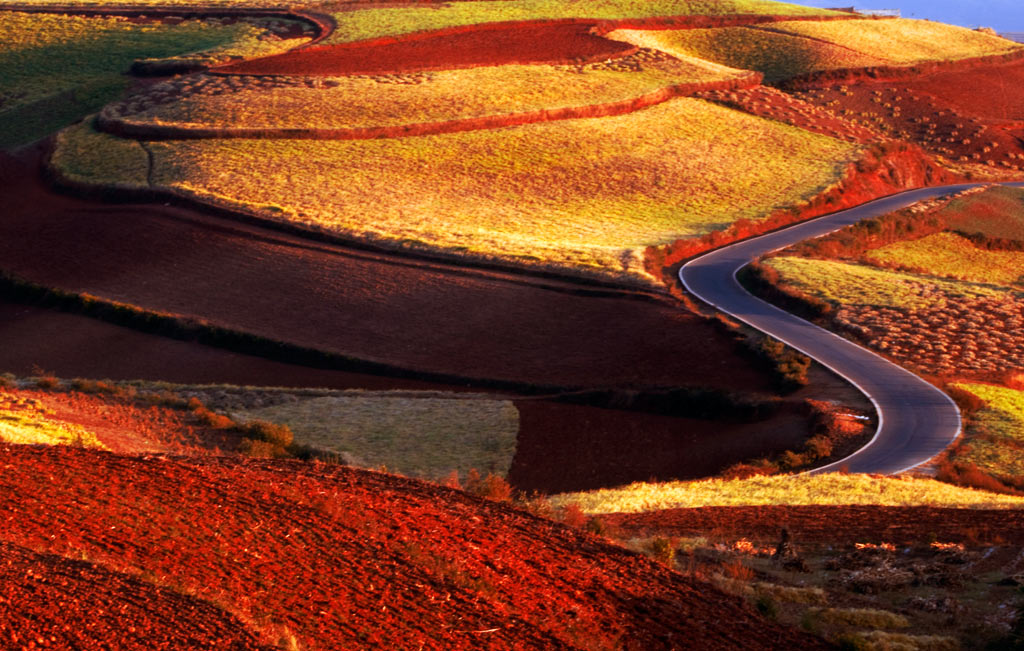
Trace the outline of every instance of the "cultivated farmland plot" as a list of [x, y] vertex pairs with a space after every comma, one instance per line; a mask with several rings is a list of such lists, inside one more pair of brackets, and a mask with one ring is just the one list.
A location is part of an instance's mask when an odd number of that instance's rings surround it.
[[964, 417], [963, 435], [920, 475], [793, 474], [841, 461], [870, 441], [881, 421], [865, 394], [799, 352], [696, 303], [676, 279], [680, 264], [707, 250], [906, 189], [1024, 179], [1024, 47], [987, 32], [920, 20], [882, 19], [762, 0], [526, 0], [268, 5], [252, 0], [11, 3], [0, 0], [0, 597], [0, 648], [568, 649], [1007, 648], [1019, 642], [1024, 498], [1024, 190], [980, 185], [774, 252], [744, 275], [765, 297], [897, 362], [951, 393]]

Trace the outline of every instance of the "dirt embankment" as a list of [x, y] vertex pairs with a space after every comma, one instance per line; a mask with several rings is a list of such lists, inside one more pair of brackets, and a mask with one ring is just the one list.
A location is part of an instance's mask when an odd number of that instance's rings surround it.
[[880, 197], [915, 188], [959, 182], [964, 180], [961, 176], [939, 165], [915, 145], [897, 141], [889, 141], [870, 146], [858, 161], [849, 165], [840, 181], [817, 196], [792, 208], [776, 211], [763, 220], [739, 220], [727, 229], [657, 247], [650, 247], [645, 251], [647, 268], [651, 273], [662, 277], [673, 286], [677, 283], [675, 271], [682, 262], [707, 251], [739, 240], [766, 233], [802, 221], [855, 206]]
[[985, 544], [1019, 543], [1024, 537], [1024, 512], [1018, 509], [996, 510], [979, 510], [930, 507], [838, 506], [809, 506], [792, 506], [708, 507], [689, 509], [675, 509], [639, 514], [613, 514], [601, 516], [608, 524], [620, 528], [627, 537], [653, 535], [722, 537], [735, 539], [744, 537], [762, 541], [777, 541], [783, 528], [787, 529], [795, 542], [834, 544], [862, 543], [912, 545], [934, 541]]
[[[0, 511], [5, 513], [4, 540], [36, 552], [88, 558], [118, 574], [143, 573], [162, 587], [217, 603], [268, 643], [295, 642], [302, 648], [547, 649], [614, 648], [654, 650], [675, 648], [730, 649], [826, 648], [820, 640], [757, 617], [741, 600], [596, 538], [512, 508], [449, 489], [389, 475], [295, 462], [247, 462], [224, 458], [190, 461], [156, 457], [128, 457], [77, 449], [0, 445]], [[20, 625], [39, 604], [18, 599], [5, 605], [17, 615], [8, 620]], [[114, 583], [97, 580], [82, 587], [82, 593], [101, 592]], [[53, 613], [58, 625], [71, 624], [70, 613]], [[131, 639], [114, 628], [107, 639]], [[35, 631], [30, 625], [12, 631], [19, 636]], [[127, 629], [128, 619], [112, 622]], [[58, 471], [62, 481], [49, 480]]]

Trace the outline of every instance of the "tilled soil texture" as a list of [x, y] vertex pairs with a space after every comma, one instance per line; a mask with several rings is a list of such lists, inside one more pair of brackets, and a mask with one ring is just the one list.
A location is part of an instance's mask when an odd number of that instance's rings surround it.
[[928, 507], [842, 506], [742, 506], [674, 509], [638, 514], [612, 514], [600, 516], [606, 523], [621, 530], [624, 536], [699, 536], [728, 539], [748, 538], [765, 542], [778, 541], [784, 527], [795, 542], [832, 544], [863, 543], [919, 544], [934, 541], [977, 544], [1020, 544], [1024, 539], [1024, 510], [981, 510]]
[[396, 73], [513, 64], [566, 63], [584, 63], [617, 57], [635, 51], [634, 46], [592, 34], [593, 25], [569, 23], [529, 24], [501, 23], [439, 33], [418, 34], [397, 40], [379, 40], [299, 49], [279, 55], [235, 63], [215, 68], [217, 73], [255, 75], [339, 75]]
[[919, 144], [929, 152], [957, 163], [980, 164], [1005, 173], [1018, 174], [1024, 169], [1024, 73], [1024, 61], [1010, 64], [982, 65], [975, 68], [937, 73], [912, 80], [864, 83], [798, 92], [796, 96], [810, 103], [829, 109], [840, 116], [886, 135]]
[[311, 387], [337, 389], [355, 389], [466, 390], [465, 386], [440, 384], [415, 380], [301, 366], [243, 354], [188, 341], [180, 341], [111, 324], [88, 317], [0, 301], [0, 340], [11, 344], [0, 346], [0, 372], [10, 372], [22, 377], [47, 374], [63, 378], [97, 378], [116, 380], [147, 380], [189, 384], [228, 384], [249, 386]]
[[8, 158], [0, 167], [4, 211], [0, 215], [0, 269], [43, 285], [86, 293], [156, 311], [182, 315], [275, 340], [419, 371], [475, 378], [568, 386], [677, 386], [703, 384], [740, 391], [769, 389], [769, 378], [736, 354], [733, 340], [708, 321], [682, 310], [678, 305], [616, 292], [596, 292], [578, 285], [420, 261], [313, 242], [181, 208], [130, 204], [108, 205], [53, 194], [18, 161]]
[[121, 649], [220, 649], [236, 651], [266, 649], [239, 620], [211, 604], [84, 561], [69, 560], [49, 554], [39, 554], [12, 544], [0, 542], [0, 585], [4, 586], [0, 599], [0, 646], [6, 649], [54, 648], [87, 650], [108, 648], [113, 639]]
[[535, 400], [516, 401], [520, 416], [520, 430], [516, 452], [509, 474], [509, 481], [520, 490], [550, 493], [576, 491], [626, 484], [637, 481], [692, 479], [714, 475], [738, 461], [769, 456], [800, 447], [811, 431], [808, 420], [794, 409], [785, 408], [768, 418], [750, 423], [732, 423], [657, 415]]
[[[594, 648], [646, 649], [825, 648], [821, 641], [758, 618], [741, 600], [596, 538], [495, 502], [409, 479], [334, 466], [221, 458], [191, 461], [157, 457], [127, 457], [89, 450], [0, 445], [0, 512], [6, 513], [3, 537], [9, 542], [42, 552], [88, 557], [100, 565], [137, 568], [171, 588], [221, 603], [243, 621], [256, 622], [275, 637], [293, 636], [300, 648], [547, 649]], [[33, 605], [16, 601], [10, 606], [27, 610]]]

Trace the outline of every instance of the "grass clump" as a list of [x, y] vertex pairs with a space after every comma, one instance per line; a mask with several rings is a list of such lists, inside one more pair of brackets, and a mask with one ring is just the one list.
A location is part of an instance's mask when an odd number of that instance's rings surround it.
[[910, 624], [906, 617], [889, 611], [870, 608], [827, 608], [825, 609], [812, 609], [808, 612], [812, 617], [830, 625], [838, 625], [872, 629], [884, 629], [907, 628]]
[[997, 494], [955, 486], [930, 479], [906, 477], [883, 477], [867, 475], [826, 474], [822, 475], [790, 475], [756, 476], [744, 479], [715, 479], [658, 483], [637, 483], [617, 488], [561, 494], [552, 497], [551, 502], [557, 508], [570, 503], [576, 503], [585, 514], [645, 512], [664, 509], [721, 506], [792, 505], [844, 505], [931, 506], [965, 508], [1019, 508], [1024, 506], [1024, 498]]
[[[623, 116], [541, 123], [503, 129], [406, 138], [356, 141], [263, 140], [203, 140], [147, 143], [155, 158], [154, 186], [220, 205], [254, 211], [266, 218], [401, 249], [420, 249], [486, 260], [498, 260], [637, 283], [655, 282], [643, 267], [644, 248], [721, 229], [740, 219], [760, 219], [777, 207], [807, 199], [835, 182], [860, 150], [853, 145], [698, 100], [678, 99]], [[88, 169], [88, 151], [59, 151], [58, 168]], [[125, 146], [90, 134], [77, 134], [91, 142], [98, 153]]]

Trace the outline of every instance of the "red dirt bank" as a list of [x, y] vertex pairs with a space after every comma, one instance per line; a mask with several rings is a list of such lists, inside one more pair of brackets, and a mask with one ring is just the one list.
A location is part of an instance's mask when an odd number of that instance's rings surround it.
[[[161, 584], [221, 604], [271, 642], [292, 634], [303, 648], [546, 649], [613, 648], [652, 650], [674, 648], [727, 649], [825, 648], [823, 642], [756, 617], [740, 600], [598, 539], [497, 503], [409, 479], [336, 467], [284, 462], [248, 462], [224, 458], [191, 461], [148, 457], [126, 457], [80, 449], [0, 445], [0, 506], [5, 541], [36, 551], [87, 557], [116, 571], [144, 572]], [[35, 606], [18, 601], [10, 606], [23, 612]]]
[[636, 50], [633, 45], [604, 38], [593, 33], [593, 25], [576, 23], [552, 22], [548, 23], [500, 23], [476, 26], [471, 30], [435, 32], [415, 35], [388, 42], [377, 40], [301, 49], [274, 56], [234, 63], [214, 68], [216, 72], [227, 74], [276, 75], [344, 75], [439, 70], [513, 64], [563, 63], [584, 63], [622, 56]]

